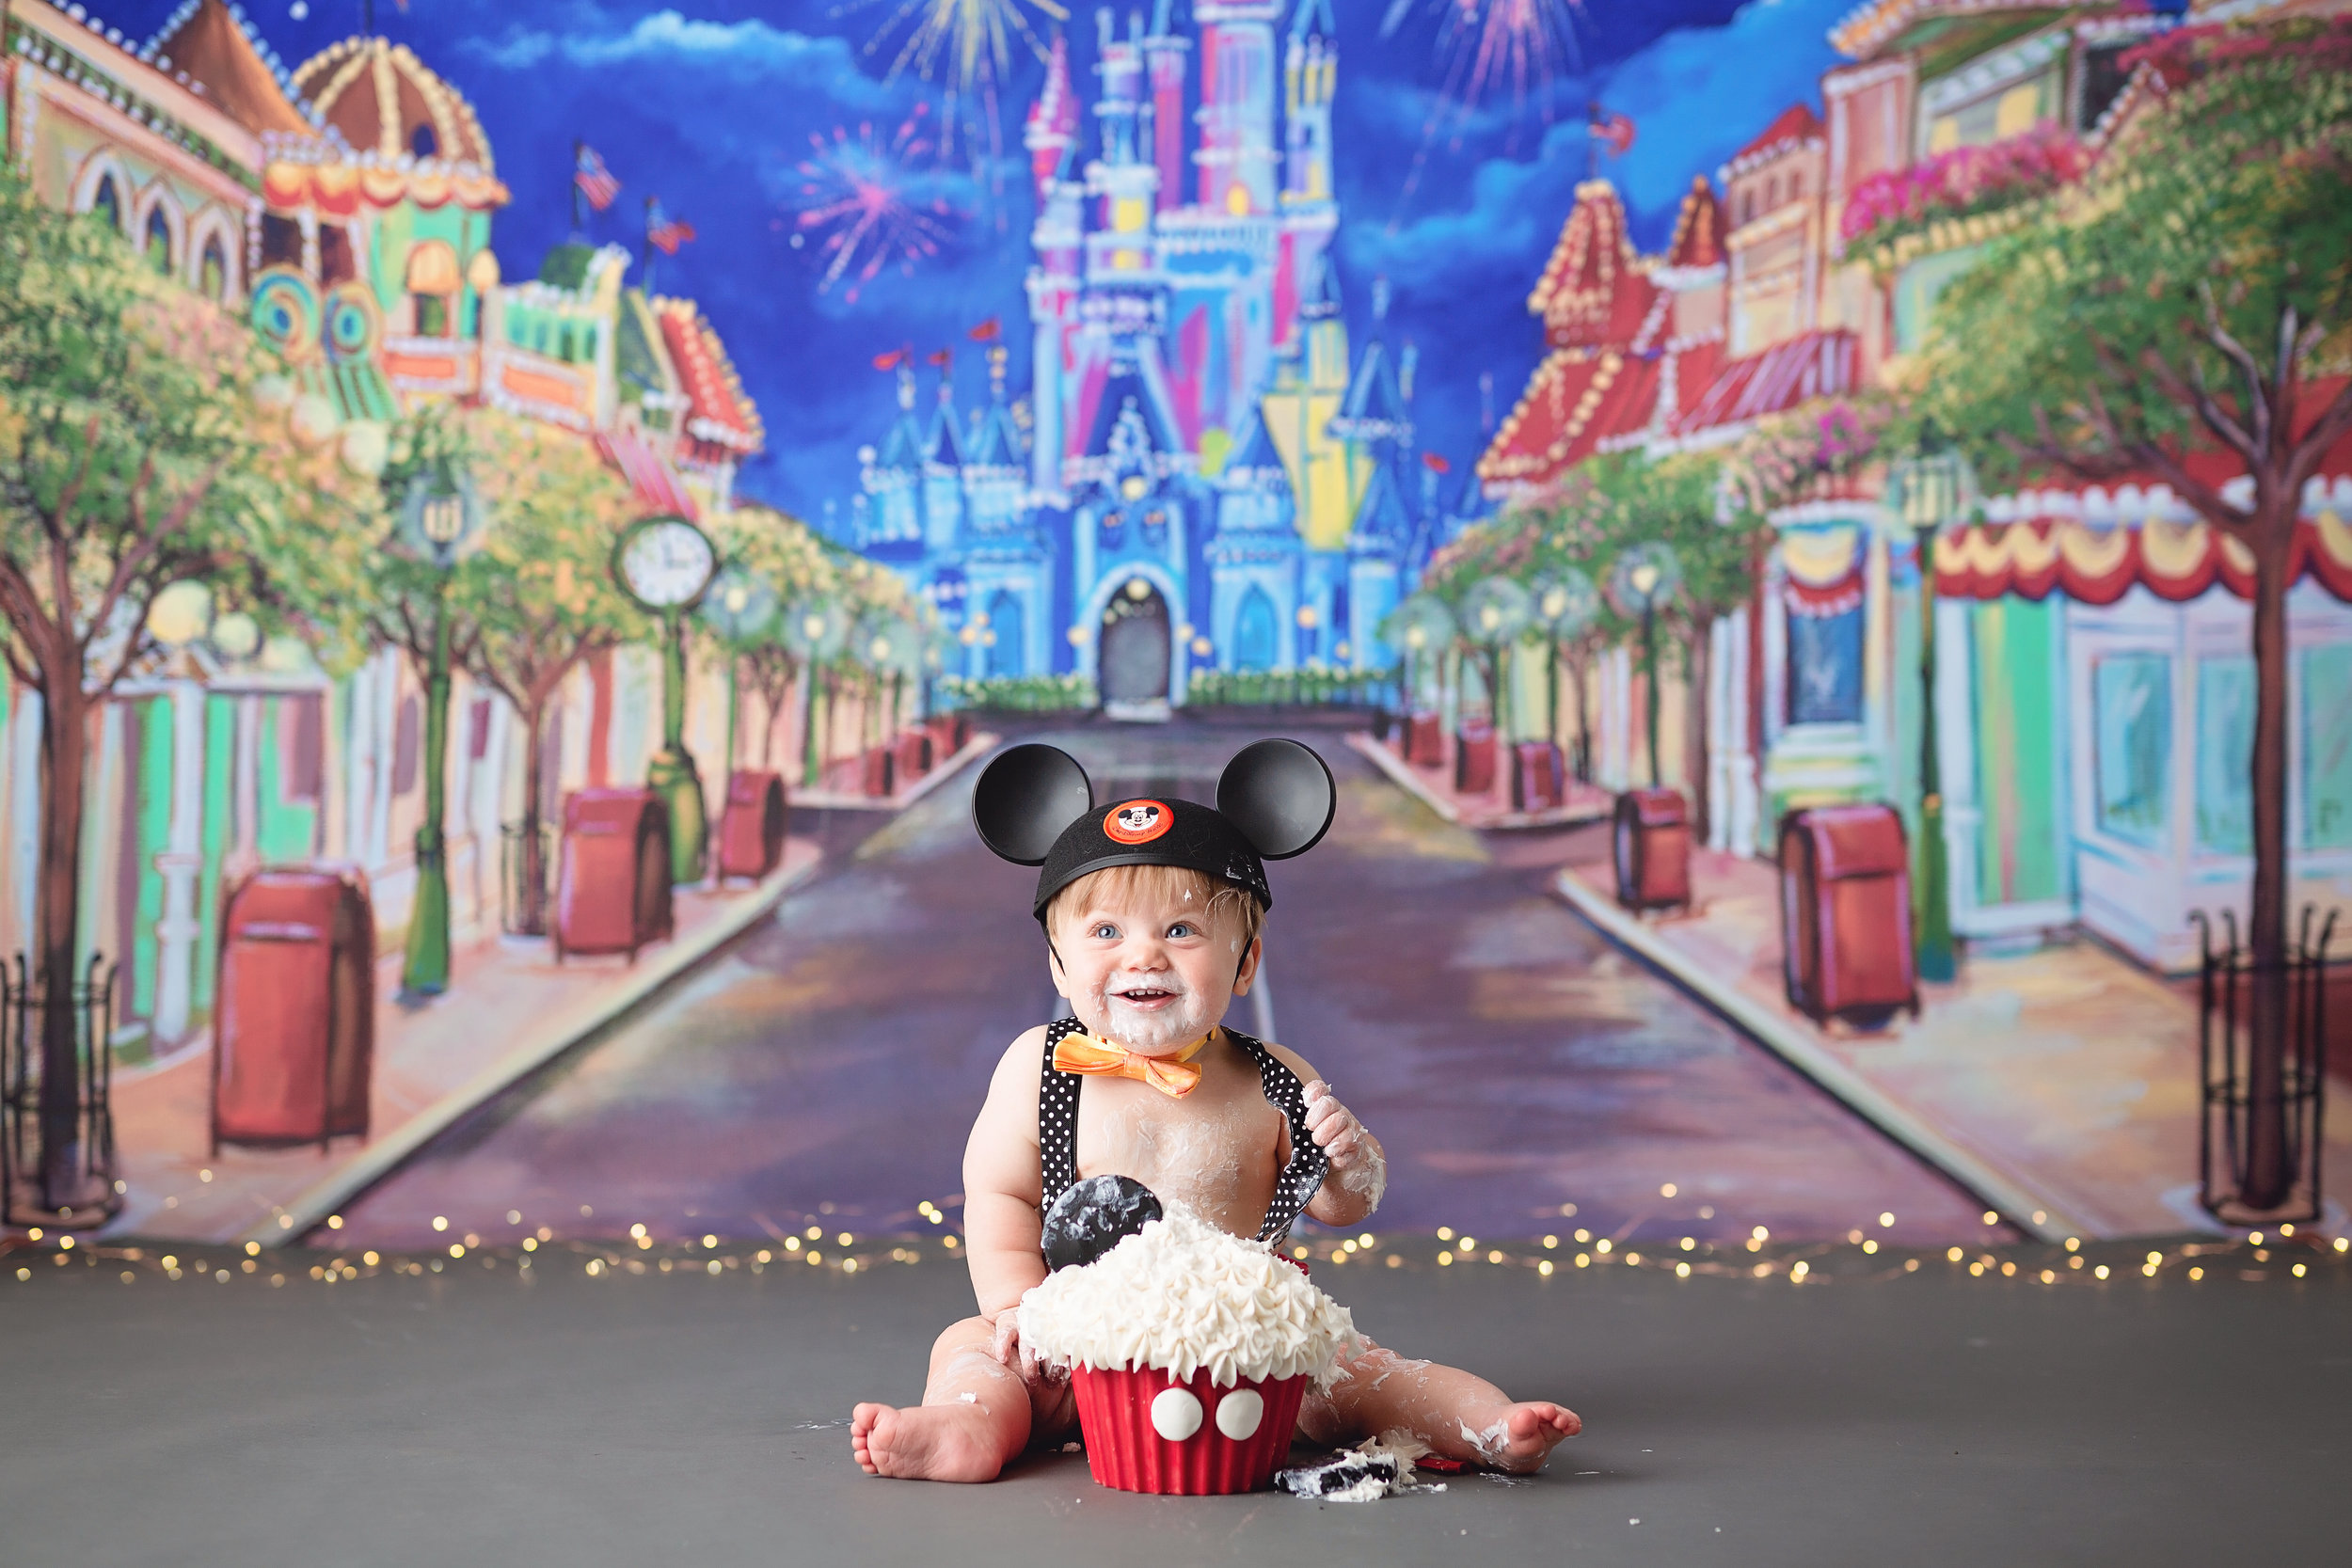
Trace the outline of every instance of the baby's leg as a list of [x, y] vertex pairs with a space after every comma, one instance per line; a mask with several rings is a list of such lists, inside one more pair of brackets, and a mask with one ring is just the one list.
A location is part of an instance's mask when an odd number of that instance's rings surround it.
[[1312, 1439], [1337, 1448], [1402, 1428], [1438, 1454], [1465, 1463], [1518, 1473], [1539, 1470], [1555, 1444], [1581, 1430], [1581, 1419], [1572, 1411], [1548, 1402], [1512, 1402], [1500, 1388], [1464, 1370], [1399, 1355], [1368, 1342], [1364, 1350], [1343, 1362], [1347, 1374], [1326, 1395], [1309, 1394], [1299, 1423]]
[[1032, 1395], [1018, 1373], [996, 1360], [992, 1349], [993, 1331], [987, 1320], [976, 1316], [950, 1326], [934, 1344], [923, 1402], [919, 1407], [896, 1408], [877, 1403], [861, 1403], [854, 1408], [851, 1429], [853, 1454], [870, 1475], [958, 1481], [991, 1481], [1026, 1445], [1032, 1427]]

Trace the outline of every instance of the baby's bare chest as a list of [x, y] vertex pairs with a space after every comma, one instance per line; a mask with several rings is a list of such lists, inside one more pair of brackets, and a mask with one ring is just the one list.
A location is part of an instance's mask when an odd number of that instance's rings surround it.
[[1285, 1119], [1252, 1082], [1244, 1087], [1203, 1085], [1190, 1096], [1176, 1100], [1140, 1084], [1090, 1082], [1079, 1102], [1075, 1152], [1079, 1177], [1119, 1173], [1143, 1182], [1165, 1200], [1180, 1201], [1237, 1234], [1255, 1234], [1270, 1202], [1285, 1155]]

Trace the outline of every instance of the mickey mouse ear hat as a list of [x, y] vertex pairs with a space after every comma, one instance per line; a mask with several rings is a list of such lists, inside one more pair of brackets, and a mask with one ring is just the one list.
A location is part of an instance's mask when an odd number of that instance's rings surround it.
[[1121, 800], [1098, 813], [1090, 784], [1077, 761], [1057, 748], [1034, 743], [1011, 747], [991, 761], [975, 787], [974, 825], [989, 849], [1006, 861], [1041, 868], [1033, 911], [1041, 920], [1052, 896], [1076, 879], [1096, 871], [1120, 865], [1165, 865], [1192, 869], [1243, 887], [1269, 910], [1273, 900], [1262, 863], [1301, 855], [1323, 838], [1335, 815], [1336, 791], [1328, 768], [1314, 751], [1292, 739], [1271, 738], [1253, 743], [1232, 759], [1219, 780], [1216, 808], [1186, 800], [1142, 798]]

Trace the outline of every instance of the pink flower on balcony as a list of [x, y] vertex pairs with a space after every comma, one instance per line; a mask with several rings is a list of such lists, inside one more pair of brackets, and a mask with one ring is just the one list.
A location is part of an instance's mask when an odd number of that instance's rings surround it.
[[1850, 249], [1882, 244], [1946, 218], [1967, 216], [2042, 197], [2078, 178], [2089, 161], [2085, 149], [2075, 137], [2053, 127], [2045, 127], [1990, 145], [1956, 148], [1908, 166], [1873, 175], [1857, 185], [1841, 214], [1840, 235]]

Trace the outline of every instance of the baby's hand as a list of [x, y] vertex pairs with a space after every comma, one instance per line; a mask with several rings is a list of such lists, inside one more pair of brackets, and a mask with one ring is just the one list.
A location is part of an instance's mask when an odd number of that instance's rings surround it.
[[1312, 1140], [1329, 1161], [1330, 1169], [1326, 1180], [1350, 1196], [1341, 1202], [1351, 1216], [1367, 1214], [1377, 1208], [1385, 1192], [1386, 1175], [1384, 1155], [1377, 1142], [1336, 1098], [1327, 1084], [1318, 1079], [1305, 1085], [1307, 1125]]
[[1335, 1169], [1345, 1169], [1364, 1157], [1368, 1136], [1359, 1119], [1337, 1100], [1327, 1084], [1318, 1078], [1304, 1086], [1307, 1127], [1315, 1145], [1323, 1150]]
[[1016, 1371], [1025, 1384], [1032, 1386], [1041, 1381], [1057, 1381], [1068, 1375], [1065, 1369], [1040, 1361], [1023, 1341], [1020, 1334], [1018, 1307], [1010, 1307], [998, 1313], [993, 1320], [993, 1354], [999, 1363]]

